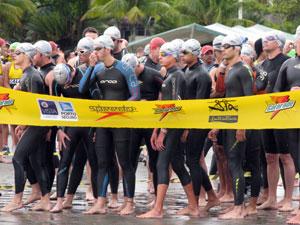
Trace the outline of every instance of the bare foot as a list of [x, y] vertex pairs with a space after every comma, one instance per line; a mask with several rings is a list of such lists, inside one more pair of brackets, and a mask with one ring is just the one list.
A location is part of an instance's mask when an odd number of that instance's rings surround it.
[[109, 203], [108, 204], [108, 208], [110, 208], [114, 209], [120, 207], [120, 205], [117, 200], [118, 199], [111, 199]]
[[222, 198], [219, 199], [221, 203], [229, 203], [234, 201], [234, 199], [233, 195], [229, 194], [225, 194]]
[[55, 192], [54, 191], [50, 197], [50, 200], [57, 200], [57, 193]]
[[287, 224], [300, 224], [300, 214], [297, 214], [297, 215], [291, 218], [287, 221]]
[[192, 208], [188, 206], [184, 208], [176, 212], [178, 213], [175, 214], [180, 215], [185, 215], [193, 217], [199, 217], [200, 213], [198, 209], [199, 208]]
[[153, 209], [145, 213], [138, 216], [136, 217], [139, 218], [145, 219], [156, 218], [163, 218], [163, 211], [158, 211], [155, 209]]
[[27, 200], [24, 202], [24, 205], [27, 205], [32, 203], [41, 199], [41, 193], [39, 192], [33, 192], [35, 193], [31, 193]]
[[214, 208], [212, 207], [219, 206], [221, 204], [220, 200], [216, 198], [217, 199], [215, 199], [211, 201], [209, 200], [206, 205], [204, 209], [205, 211], [209, 211], [209, 209]]
[[261, 205], [256, 208], [259, 210], [277, 210], [278, 208], [276, 201], [272, 201], [268, 200]]
[[115, 208], [111, 210], [115, 212], [119, 212], [122, 211], [125, 207], [126, 205], [125, 201], [123, 204], [116, 208]]
[[200, 207], [205, 207], [207, 204], [206, 200], [204, 199], [206, 198], [199, 198], [198, 205]]
[[39, 202], [33, 207], [32, 208], [33, 211], [50, 211], [51, 207], [51, 203], [49, 202], [39, 201], [41, 202]]
[[93, 194], [91, 190], [87, 189], [86, 194], [86, 199], [85, 197], [86, 201], [93, 201], [94, 199], [94, 198]]
[[257, 205], [260, 205], [267, 201], [268, 197], [267, 195], [263, 194], [261, 194], [258, 199], [257, 201]]
[[300, 196], [299, 195], [294, 197], [291, 199], [294, 201], [300, 201]]
[[72, 202], [65, 200], [63, 203], [63, 209], [72, 209], [73, 205], [72, 206]]
[[121, 215], [129, 215], [134, 213], [134, 203], [132, 202], [126, 202], [125, 206], [121, 211], [120, 210], [118, 214]]
[[234, 205], [231, 205], [233, 206], [228, 206], [230, 207], [226, 208], [218, 213], [222, 214], [225, 214], [233, 210], [234, 209]]
[[98, 214], [106, 214], [107, 212], [107, 208], [106, 210], [105, 206], [100, 206], [96, 204], [88, 210], [82, 213], [85, 214], [89, 215]]
[[24, 207], [22, 203], [22, 202], [17, 203], [15, 202], [11, 202], [7, 204], [7, 205], [0, 209], [1, 212], [10, 212], [14, 211], [18, 209], [20, 209]]
[[295, 216], [296, 215], [299, 213], [300, 213], [300, 209], [296, 209], [292, 211], [291, 214], [291, 215]]
[[1, 156], [0, 159], [0, 163], [9, 164], [13, 163], [12, 162], [11, 160], [7, 159], [3, 156]]
[[225, 191], [221, 191], [223, 192], [219, 191], [221, 192], [216, 193], [217, 198], [219, 198], [219, 199], [223, 197], [225, 195]]
[[277, 203], [277, 207], [280, 208], [284, 205], [282, 204], [285, 204], [286, 200], [284, 199], [283, 199], [278, 202]]
[[245, 208], [244, 212], [244, 216], [256, 215], [258, 212], [255, 206], [251, 205], [249, 205]]
[[279, 208], [279, 211], [282, 212], [290, 212], [294, 210], [292, 206], [292, 203], [290, 202], [286, 202], [281, 206], [283, 207]]
[[63, 205], [59, 203], [58, 203], [49, 211], [52, 213], [59, 213], [63, 211]]
[[226, 219], [224, 220], [231, 219], [243, 219], [244, 217], [244, 210], [240, 208], [242, 207], [237, 207], [235, 206], [233, 210], [225, 214], [219, 216], [219, 219]]

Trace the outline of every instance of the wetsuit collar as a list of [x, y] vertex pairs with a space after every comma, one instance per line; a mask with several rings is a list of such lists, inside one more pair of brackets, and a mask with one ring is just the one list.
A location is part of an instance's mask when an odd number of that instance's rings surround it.
[[198, 60], [197, 62], [190, 67], [189, 66], [189, 70], [192, 70], [196, 68], [200, 65], [203, 64]]
[[177, 66], [174, 66], [168, 69], [167, 70], [167, 74], [171, 73], [179, 69], [178, 68]]
[[49, 63], [44, 65], [39, 68], [42, 69], [46, 68], [50, 66], [54, 66], [55, 65], [51, 62]]

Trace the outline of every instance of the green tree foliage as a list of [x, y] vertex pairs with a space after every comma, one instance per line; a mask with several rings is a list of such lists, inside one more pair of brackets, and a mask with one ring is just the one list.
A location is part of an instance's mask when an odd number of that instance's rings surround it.
[[22, 30], [22, 26], [24, 22], [24, 17], [28, 16], [26, 15], [34, 13], [36, 11], [36, 7], [34, 3], [30, 0], [0, 0], [0, 32], [5, 35], [0, 35], [7, 38], [10, 37], [14, 36], [18, 36], [21, 32], [17, 32]]

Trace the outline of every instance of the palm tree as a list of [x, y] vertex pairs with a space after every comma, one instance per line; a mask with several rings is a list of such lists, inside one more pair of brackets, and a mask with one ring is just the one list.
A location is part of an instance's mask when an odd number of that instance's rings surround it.
[[[85, 14], [82, 18], [83, 20], [88, 18], [90, 19], [95, 18], [99, 18], [104, 20], [115, 19], [118, 25], [124, 19], [128, 20], [129, 23], [135, 27], [139, 23], [146, 24], [149, 18], [153, 18], [156, 22], [160, 20], [163, 15], [172, 11], [176, 13], [172, 7], [167, 1], [157, 0], [92, 0], [91, 7]], [[136, 31], [134, 27], [133, 32], [133, 37]]]
[[11, 37], [11, 34], [22, 26], [22, 22], [24, 18], [24, 15], [27, 15], [35, 12], [36, 8], [35, 4], [30, 0], [0, 0], [0, 25], [1, 37], [4, 33], [4, 36]]

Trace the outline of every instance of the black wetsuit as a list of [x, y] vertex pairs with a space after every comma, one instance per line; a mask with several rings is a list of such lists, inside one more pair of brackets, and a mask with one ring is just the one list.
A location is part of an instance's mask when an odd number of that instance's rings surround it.
[[145, 66], [149, 67], [157, 71], [160, 71], [161, 67], [162, 66], [158, 63], [155, 63], [148, 55], [146, 62], [145, 61]]
[[[243, 204], [244, 200], [244, 196], [245, 182], [243, 168], [243, 162], [245, 158], [246, 145], [246, 141], [242, 142], [237, 142], [236, 138], [236, 134], [237, 130], [224, 130], [225, 152], [228, 158], [228, 164], [230, 172], [232, 177], [232, 181], [235, 205], [239, 205]], [[235, 97], [252, 95], [252, 83], [253, 85], [252, 75], [247, 66], [242, 62], [236, 62], [231, 68], [225, 78], [225, 86], [226, 88], [225, 93], [225, 97]]]
[[[187, 139], [186, 152], [186, 163], [189, 168], [192, 180], [195, 195], [199, 197], [200, 193], [202, 183], [206, 191], [213, 190], [206, 171], [202, 167], [199, 162], [201, 157], [204, 145], [208, 132], [208, 130], [204, 129], [190, 129]], [[206, 70], [200, 62], [197, 63], [188, 68], [185, 73], [186, 85], [186, 99], [208, 99], [210, 95], [212, 82], [210, 77]]]
[[[279, 92], [290, 91], [291, 88], [296, 86], [300, 86], [300, 57], [298, 56], [299, 57], [289, 59], [285, 61], [282, 65], [280, 70], [278, 76], [276, 83], [274, 87], [273, 92]], [[300, 149], [300, 130], [298, 129], [292, 129], [288, 131], [289, 141], [289, 152], [293, 158], [296, 170], [299, 174], [300, 170], [300, 159], [299, 155]]]
[[[149, 166], [150, 170], [153, 174], [153, 179], [155, 190], [156, 192], [157, 184], [157, 177], [156, 164], [157, 160], [158, 152], [153, 150], [150, 141], [153, 129], [132, 129], [131, 132], [130, 144], [131, 148], [131, 160], [133, 164], [135, 171], [136, 171], [138, 164], [138, 159], [141, 151], [140, 147], [143, 140], [143, 138], [147, 147], [149, 158]], [[150, 101], [157, 100], [163, 81], [163, 79], [159, 72], [155, 70], [145, 66], [143, 72], [136, 77], [138, 77], [138, 81], [140, 85], [141, 99]]]
[[[259, 66], [257, 68], [259, 72], [259, 75], [256, 80], [256, 87], [258, 91], [262, 90], [266, 90], [267, 93], [272, 93], [278, 76], [279, 71], [282, 65], [289, 57], [284, 55], [280, 52], [275, 58], [266, 60]], [[266, 153], [277, 154], [281, 153], [282, 154], [289, 154], [288, 143], [288, 132], [285, 130], [276, 129], [276, 130], [272, 129], [268, 129], [262, 131], [263, 148]]]
[[126, 48], [122, 49], [120, 52], [114, 53], [113, 52], [113, 57], [118, 60], [121, 60], [124, 55], [128, 53], [127, 49]]
[[[47, 169], [45, 165], [44, 148], [46, 136], [48, 129], [47, 127], [29, 126], [25, 131], [18, 143], [16, 149], [13, 159], [13, 163], [15, 174], [15, 190], [16, 194], [23, 192], [26, 180], [25, 175], [25, 167], [27, 172], [31, 170], [34, 174], [40, 186], [41, 190], [43, 196], [49, 192], [49, 178]], [[30, 66], [23, 71], [23, 75], [20, 81], [20, 86], [22, 91], [41, 94], [45, 94], [45, 88], [43, 80], [40, 73], [32, 66]], [[29, 169], [26, 167], [30, 167]]]
[[[167, 129], [167, 133], [164, 142], [165, 148], [163, 151], [159, 151], [158, 156], [157, 165], [156, 165], [158, 173], [157, 178], [157, 184], [169, 184], [169, 164], [171, 163], [172, 167], [174, 171], [178, 176], [182, 185], [185, 186], [191, 182], [191, 178], [184, 164], [184, 155], [182, 150], [180, 147], [180, 138], [183, 132], [183, 129]], [[174, 67], [168, 69], [166, 77], [162, 85], [162, 100], [176, 100], [185, 99], [186, 82], [184, 76], [183, 72], [178, 68], [174, 66]]]
[[[92, 141], [89, 134], [90, 128], [86, 127], [65, 127], [64, 132], [69, 136], [70, 140], [66, 140], [66, 147], [61, 152], [61, 159], [59, 164], [59, 168], [57, 174], [57, 197], [64, 197], [65, 192], [68, 182], [69, 170], [75, 151], [82, 157], [79, 162], [75, 160], [75, 163], [80, 163], [74, 165], [75, 171], [73, 168], [72, 173], [73, 173], [72, 180], [69, 185], [68, 194], [75, 194], [77, 188], [79, 184], [82, 177], [83, 169], [87, 157], [88, 155], [89, 160], [92, 170], [92, 178], [96, 177], [95, 173], [97, 169], [97, 163], [95, 158], [93, 152], [90, 152], [88, 147]], [[54, 80], [52, 90], [53, 88], [53, 94], [57, 96], [62, 96], [70, 98], [90, 99], [91, 97], [89, 92], [81, 93], [79, 91], [79, 83], [82, 77], [82, 73], [77, 69], [71, 83], [67, 85], [63, 86], [59, 85]], [[96, 195], [97, 190], [96, 179], [92, 179], [92, 186]], [[83, 151], [88, 154], [83, 154], [82, 150]]]
[[[124, 196], [130, 198], [134, 198], [135, 184], [135, 174], [133, 164], [130, 160], [129, 142], [130, 134], [130, 130], [123, 128], [96, 128], [96, 137], [95, 150], [97, 155], [98, 165], [98, 180], [97, 182], [99, 189], [98, 197], [106, 197], [108, 176], [108, 169], [116, 151], [118, 159], [124, 175]], [[80, 91], [85, 92], [89, 87], [95, 83], [97, 83], [101, 92], [103, 100], [117, 100], [121, 101], [132, 100], [139, 100], [140, 94], [138, 83], [133, 70], [123, 62], [117, 60], [108, 68], [101, 64], [97, 64], [97, 72], [95, 72], [96, 68], [89, 68], [80, 83]]]

